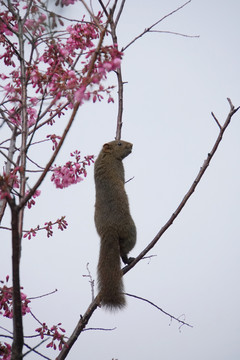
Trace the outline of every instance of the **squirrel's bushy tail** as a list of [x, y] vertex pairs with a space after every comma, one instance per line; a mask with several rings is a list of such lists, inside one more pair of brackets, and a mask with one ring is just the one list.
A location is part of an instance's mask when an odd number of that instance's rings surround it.
[[120, 263], [120, 255], [118, 235], [111, 231], [108, 231], [108, 234], [104, 234], [101, 240], [100, 253], [98, 267], [98, 284], [102, 299], [102, 304], [110, 310], [119, 309], [125, 306], [126, 302], [123, 292], [124, 289], [123, 284]]

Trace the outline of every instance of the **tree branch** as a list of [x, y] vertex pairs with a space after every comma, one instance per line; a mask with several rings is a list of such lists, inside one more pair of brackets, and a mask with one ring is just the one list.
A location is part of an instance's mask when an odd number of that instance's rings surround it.
[[120, 8], [116, 17], [115, 23], [115, 27], [116, 27], [121, 16], [125, 3], [126, 0], [122, 0], [122, 4], [121, 2]]
[[[123, 83], [121, 70], [121, 66], [116, 70], [118, 85], [118, 107], [117, 124], [115, 140], [120, 140], [121, 138], [122, 121], [123, 113]], [[118, 44], [118, 40], [116, 32], [116, 27], [120, 16], [123, 10], [125, 0], [123, 0], [115, 22], [114, 23], [113, 16], [113, 12], [112, 14], [110, 22], [112, 41], [113, 39], [113, 45]]]
[[[230, 105], [230, 111], [224, 124], [214, 144], [212, 149], [207, 158], [204, 162], [196, 178], [190, 188], [177, 208], [173, 214], [167, 222], [157, 234], [153, 240], [149, 244], [131, 263], [122, 269], [123, 275], [127, 273], [132, 268], [142, 259], [157, 242], [164, 233], [172, 224], [183, 208], [190, 197], [192, 195], [206, 170], [222, 139], [224, 133], [226, 129], [230, 123], [232, 116], [237, 112], [240, 107], [236, 108], [233, 106], [230, 99], [227, 99]], [[93, 301], [92, 301], [84, 315], [80, 317], [78, 323], [69, 339], [56, 359], [57, 360], [64, 360], [79, 336], [84, 329], [92, 315], [97, 308], [101, 306], [101, 296], [102, 295], [98, 294]], [[179, 319], [175, 318], [166, 312], [167, 315], [176, 320], [179, 321]], [[147, 302], [151, 303], [150, 301]], [[152, 305], [156, 306], [155, 304]]]
[[89, 306], [87, 310], [83, 316], [80, 316], [80, 320], [79, 320], [77, 325], [63, 348], [57, 357], [56, 360], [64, 360], [67, 356], [69, 352], [81, 333], [84, 329], [92, 315], [99, 305], [101, 300], [100, 295], [97, 295], [90, 305]]
[[230, 107], [230, 111], [223, 126], [220, 129], [219, 134], [213, 146], [211, 151], [208, 153], [207, 158], [200, 169], [198, 174], [188, 191], [183, 198], [181, 202], [175, 211], [170, 218], [157, 234], [154, 238], [144, 250], [128, 265], [123, 269], [123, 274], [127, 273], [127, 272], [137, 264], [150, 250], [157, 243], [160, 238], [171, 225], [180, 213], [183, 208], [195, 190], [205, 172], [211, 161], [222, 139], [224, 133], [230, 123], [232, 116], [238, 111], [240, 107], [234, 108], [230, 99], [227, 97]]
[[11, 210], [11, 214], [12, 242], [12, 267], [13, 289], [13, 294], [12, 292], [13, 300], [13, 332], [12, 355], [11, 360], [22, 360], [23, 337], [22, 314], [22, 305], [20, 287], [20, 278], [19, 269], [20, 261], [21, 245], [19, 231], [19, 211], [14, 201], [10, 201], [13, 203], [10, 206]]
[[[7, 159], [6, 170], [6, 174], [9, 174], [11, 168], [11, 164], [14, 164], [15, 167], [16, 165], [13, 161], [13, 157], [15, 149], [16, 137], [16, 126], [12, 131], [12, 137], [11, 135], [10, 143], [8, 151], [8, 155], [5, 155], [1, 150], [2, 155], [4, 155]], [[0, 225], [2, 220], [5, 210], [7, 202], [6, 198], [2, 198], [4, 199], [0, 199]]]
[[201, 36], [199, 35], [192, 35], [181, 33], [171, 31], [159, 30], [151, 30], [148, 32], [153, 33], [159, 33], [170, 34], [184, 37], [191, 38], [198, 38]]
[[143, 298], [142, 297], [127, 293], [125, 293], [125, 295], [138, 299], [144, 301], [148, 303], [159, 310], [166, 315], [170, 317], [171, 321], [173, 319], [181, 324], [180, 327], [182, 327], [184, 325], [191, 327], [193, 327], [193, 326], [180, 319], [175, 317], [158, 306], [152, 302], [147, 299]]
[[176, 12], [180, 10], [192, 1], [190, 0], [189, 0], [182, 5], [176, 9], [164, 16], [152, 25], [144, 30], [141, 34], [136, 37], [128, 44], [126, 46], [122, 48], [122, 51], [124, 51], [131, 45], [140, 38], [148, 32], [150, 32], [151, 29], [164, 20], [168, 17], [172, 15]]

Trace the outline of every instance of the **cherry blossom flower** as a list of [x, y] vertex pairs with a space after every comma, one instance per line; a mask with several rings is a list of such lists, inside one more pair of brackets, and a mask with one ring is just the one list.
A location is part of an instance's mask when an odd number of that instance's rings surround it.
[[[40, 196], [41, 192], [40, 190], [36, 190], [31, 199], [27, 202], [27, 207], [30, 209], [34, 204], [35, 206], [35, 201], [34, 199], [39, 196]], [[29, 192], [28, 190], [26, 193], [26, 196]], [[35, 236], [34, 234], [33, 236]]]
[[67, 187], [73, 184], [77, 184], [79, 182], [83, 180], [82, 174], [85, 178], [87, 174], [86, 170], [86, 166], [89, 166], [93, 161], [93, 156], [89, 156], [85, 157], [83, 161], [80, 160], [80, 152], [76, 150], [75, 152], [70, 154], [73, 157], [75, 157], [75, 162], [69, 161], [63, 166], [56, 166], [52, 169], [53, 173], [51, 179], [55, 184], [57, 188], [62, 189]]
[[[0, 286], [0, 314], [6, 317], [11, 319], [13, 316], [13, 303], [12, 294], [13, 288], [6, 285], [9, 279], [9, 275], [6, 278], [6, 284], [2, 286]], [[28, 305], [31, 302], [24, 293], [21, 292], [22, 310], [22, 315], [25, 315], [30, 312], [30, 309]], [[4, 282], [0, 280], [0, 283], [4, 284]]]

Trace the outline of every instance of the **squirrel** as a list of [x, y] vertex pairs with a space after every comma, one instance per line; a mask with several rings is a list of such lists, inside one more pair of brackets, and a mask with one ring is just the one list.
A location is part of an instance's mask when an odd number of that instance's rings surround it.
[[102, 305], [111, 310], [123, 308], [126, 304], [124, 292], [121, 269], [120, 256], [125, 264], [129, 264], [134, 258], [128, 258], [127, 254], [131, 251], [136, 242], [136, 226], [130, 214], [128, 198], [124, 188], [125, 178], [122, 160], [132, 152], [132, 144], [128, 142], [120, 140], [105, 143], [95, 162], [94, 169], [94, 175], [96, 191], [95, 213], [94, 218], [97, 231], [101, 239], [100, 252], [98, 266], [98, 285], [102, 301]]

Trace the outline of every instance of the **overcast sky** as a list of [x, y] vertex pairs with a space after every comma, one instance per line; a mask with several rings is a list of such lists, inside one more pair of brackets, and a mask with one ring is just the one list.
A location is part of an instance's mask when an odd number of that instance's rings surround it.
[[[161, 360], [234, 360], [240, 358], [240, 292], [239, 285], [240, 263], [240, 227], [239, 214], [240, 192], [240, 112], [234, 116], [217, 153], [196, 191], [175, 222], [151, 251], [152, 261], [143, 260], [124, 277], [125, 291], [146, 298], [174, 316], [186, 320], [193, 328], [183, 326], [179, 332], [179, 325], [145, 302], [127, 297], [128, 305], [122, 312], [111, 313], [99, 308], [91, 318], [88, 327], [117, 328], [112, 331], [88, 331], [82, 334], [68, 356], [68, 360], [131, 360]], [[200, 36], [199, 38], [190, 38], [161, 33], [148, 33], [126, 50], [123, 60], [124, 100], [124, 120], [122, 138], [133, 143], [133, 153], [124, 160], [126, 179], [135, 178], [126, 184], [132, 215], [138, 230], [137, 243], [130, 256], [135, 256], [149, 243], [175, 210], [195, 178], [218, 134], [218, 127], [211, 115], [211, 110], [222, 124], [229, 111], [228, 96], [236, 107], [240, 105], [240, 27], [239, 23], [240, 3], [236, 1], [193, 0], [185, 8], [164, 20], [156, 29]], [[30, 228], [65, 215], [69, 225], [68, 230], [61, 232], [56, 230], [54, 238], [47, 238], [42, 232], [30, 241], [24, 239], [21, 272], [23, 290], [29, 296], [37, 296], [58, 289], [57, 293], [49, 297], [31, 301], [31, 309], [37, 317], [50, 325], [61, 322], [69, 335], [91, 300], [91, 290], [87, 277], [86, 263], [95, 279], [99, 247], [99, 239], [94, 226], [94, 196], [93, 165], [84, 181], [65, 190], [56, 190], [47, 179], [41, 187], [42, 194], [34, 208], [26, 213], [25, 228]], [[70, 152], [79, 149], [83, 155], [92, 154], [97, 155], [103, 143], [114, 139], [116, 123], [117, 103], [108, 105], [106, 101], [99, 104], [86, 103], [80, 110], [56, 164], [62, 164], [67, 161]], [[145, 29], [184, 2], [175, 0], [127, 1], [118, 28], [119, 46], [123, 47]], [[5, 231], [1, 236], [1, 279], [11, 272], [11, 250], [9, 233]], [[25, 335], [31, 335], [38, 324], [25, 317]], [[70, 12], [75, 17], [82, 18], [82, 7], [76, 4]], [[53, 358], [57, 354], [43, 348], [44, 353]], [[112, 76], [108, 82], [113, 83], [117, 80]], [[9, 321], [4, 321], [4, 326], [8, 326]]]

